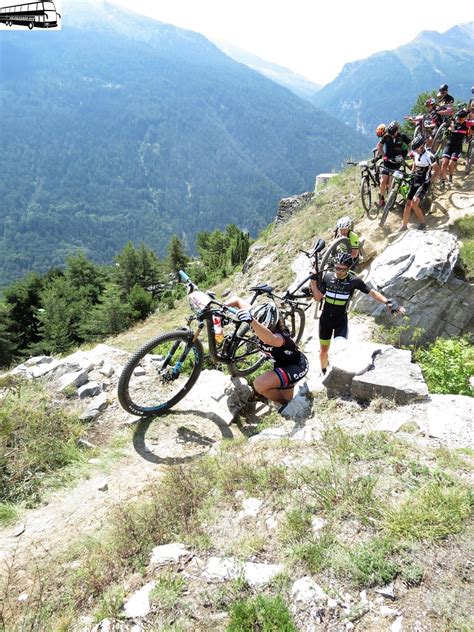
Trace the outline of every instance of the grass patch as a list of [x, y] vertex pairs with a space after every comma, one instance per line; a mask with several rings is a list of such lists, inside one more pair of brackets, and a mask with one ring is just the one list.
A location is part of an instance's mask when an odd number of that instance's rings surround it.
[[474, 495], [471, 490], [459, 484], [453, 484], [449, 486], [442, 482], [433, 481], [427, 483], [412, 493], [397, 507], [387, 512], [384, 525], [384, 529], [389, 535], [400, 539], [405, 538], [415, 540], [440, 540], [462, 531], [466, 521], [472, 513], [474, 502]]
[[415, 360], [419, 363], [428, 386], [430, 393], [453, 394], [472, 395], [469, 379], [474, 373], [474, 348], [471, 343], [469, 336], [449, 338], [439, 338], [426, 349], [418, 349], [415, 353]]
[[338, 547], [337, 541], [333, 533], [330, 529], [327, 528], [322, 530], [318, 536], [311, 536], [311, 532], [308, 540], [294, 545], [291, 550], [291, 556], [294, 561], [300, 562], [309, 573], [314, 574], [326, 568], [330, 568], [332, 564], [334, 550]]
[[474, 216], [470, 215], [459, 219], [454, 223], [458, 230], [460, 240], [463, 242], [460, 250], [460, 255], [465, 268], [465, 272], [467, 279], [474, 279]]
[[77, 417], [67, 412], [61, 407], [54, 404], [38, 384], [27, 383], [18, 390], [8, 389], [0, 402], [0, 496], [4, 502], [15, 503], [24, 502], [29, 507], [35, 506], [41, 499], [46, 479], [69, 464], [83, 461], [85, 457], [83, 452], [77, 444], [77, 439], [84, 433], [84, 427]]
[[186, 586], [185, 579], [179, 576], [167, 575], [163, 575], [156, 580], [156, 584], [150, 593], [149, 599], [154, 611], [158, 611], [163, 618], [170, 619], [176, 612], [179, 608], [182, 596]]
[[388, 538], [375, 538], [367, 543], [357, 546], [349, 552], [349, 575], [351, 579], [357, 586], [364, 587], [382, 586], [392, 581], [400, 571], [400, 566], [390, 558], [394, 551], [394, 545]]
[[280, 596], [273, 597], [262, 595], [256, 597], [238, 601], [231, 606], [230, 613], [230, 621], [226, 632], [297, 632], [297, 629], [293, 621], [286, 604]]
[[335, 458], [344, 463], [348, 463], [360, 461], [372, 461], [379, 460], [398, 455], [402, 452], [402, 447], [389, 433], [373, 431], [366, 434], [358, 434], [352, 435], [337, 425], [326, 430], [323, 435], [323, 439], [330, 452], [331, 457]]
[[19, 511], [15, 505], [8, 503], [0, 503], [0, 525], [4, 526], [15, 523], [18, 519], [19, 515]]

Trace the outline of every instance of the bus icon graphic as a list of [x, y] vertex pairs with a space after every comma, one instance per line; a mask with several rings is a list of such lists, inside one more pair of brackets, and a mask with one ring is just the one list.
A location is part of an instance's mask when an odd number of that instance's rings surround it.
[[57, 11], [54, 2], [50, 1], [42, 1], [40, 2], [33, 2], [0, 7], [0, 24], [4, 24], [7, 26], [17, 25], [29, 27], [30, 31], [33, 27], [42, 28], [52, 28], [58, 26], [58, 17], [60, 21], [61, 16]]

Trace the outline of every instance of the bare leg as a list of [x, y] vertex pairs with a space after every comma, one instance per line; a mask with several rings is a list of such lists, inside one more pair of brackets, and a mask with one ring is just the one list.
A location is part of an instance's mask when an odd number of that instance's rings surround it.
[[325, 372], [329, 363], [328, 358], [328, 354], [329, 350], [330, 342], [325, 342], [325, 344], [324, 345], [321, 341], [320, 346], [320, 363], [322, 371]]
[[412, 200], [407, 199], [404, 209], [402, 221], [402, 226], [406, 228], [408, 224], [410, 218], [412, 206]]
[[412, 207], [421, 225], [422, 224], [426, 224], [426, 219], [424, 214], [422, 210], [419, 206], [419, 198], [415, 196], [413, 200], [413, 202]]
[[229, 306], [230, 307], [234, 307], [240, 309], [248, 309], [251, 307], [249, 303], [243, 299], [237, 296], [232, 296], [231, 298], [226, 301], [225, 300], [225, 305]]
[[295, 388], [281, 389], [281, 385], [278, 375], [273, 371], [267, 371], [267, 372], [257, 377], [254, 382], [254, 387], [255, 391], [270, 400], [279, 404], [285, 404], [293, 399], [294, 389]]

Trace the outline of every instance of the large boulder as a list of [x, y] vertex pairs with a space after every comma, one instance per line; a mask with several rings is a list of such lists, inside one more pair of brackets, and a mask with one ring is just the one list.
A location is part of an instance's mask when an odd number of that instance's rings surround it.
[[337, 346], [330, 356], [330, 369], [323, 381], [329, 397], [353, 397], [360, 401], [369, 401], [377, 397], [392, 399], [399, 404], [406, 404], [420, 400], [425, 400], [428, 396], [428, 389], [424, 380], [419, 366], [411, 362], [411, 352], [397, 349], [387, 345], [365, 342], [346, 342]]
[[[464, 281], [456, 275], [459, 253], [459, 243], [455, 236], [439, 229], [431, 231], [406, 231], [379, 256], [373, 262], [366, 280], [367, 284], [379, 290], [387, 296], [397, 298], [406, 308], [409, 321], [409, 331], [402, 338], [402, 342], [407, 342], [414, 328], [420, 328], [424, 331], [419, 341], [426, 342], [440, 336], [456, 336], [472, 330], [473, 326], [474, 300], [473, 284]], [[355, 309], [372, 315], [385, 324], [394, 322], [383, 305], [358, 292], [354, 302]]]

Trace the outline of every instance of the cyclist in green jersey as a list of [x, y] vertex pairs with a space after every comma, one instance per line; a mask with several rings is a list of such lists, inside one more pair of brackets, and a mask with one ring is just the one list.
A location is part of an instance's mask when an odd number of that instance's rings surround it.
[[348, 216], [344, 216], [337, 221], [335, 233], [335, 238], [341, 237], [345, 237], [349, 239], [351, 244], [351, 254], [353, 261], [351, 268], [355, 268], [358, 262], [360, 254], [360, 240], [358, 235], [353, 230], [353, 220]]

